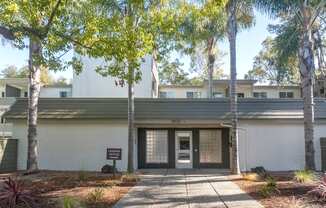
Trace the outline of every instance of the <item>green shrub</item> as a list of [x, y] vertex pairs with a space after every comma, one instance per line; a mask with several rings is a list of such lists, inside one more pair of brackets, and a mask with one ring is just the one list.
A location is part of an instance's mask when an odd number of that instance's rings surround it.
[[79, 171], [78, 174], [78, 180], [81, 181], [86, 181], [88, 178], [88, 173], [85, 171]]
[[130, 183], [131, 181], [131, 183], [139, 181], [139, 177], [137, 175], [133, 174], [126, 174], [121, 177], [121, 181], [125, 183]]
[[102, 188], [95, 188], [94, 190], [87, 195], [87, 203], [93, 204], [97, 203], [101, 201], [103, 201], [104, 195], [104, 189]]
[[73, 208], [77, 207], [77, 201], [73, 198], [69, 196], [65, 196], [63, 199], [63, 208]]
[[280, 192], [278, 188], [277, 189], [277, 184], [275, 179], [272, 177], [267, 177], [266, 182], [266, 183], [259, 191], [260, 194], [264, 197], [268, 197], [272, 195], [273, 194], [278, 193]]
[[301, 171], [296, 171], [294, 174], [294, 180], [300, 183], [305, 183], [314, 181], [315, 177], [315, 175], [313, 171], [307, 170], [299, 170]]

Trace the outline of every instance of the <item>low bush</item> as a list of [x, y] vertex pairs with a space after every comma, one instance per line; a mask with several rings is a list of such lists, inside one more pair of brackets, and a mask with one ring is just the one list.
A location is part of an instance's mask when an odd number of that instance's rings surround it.
[[280, 193], [279, 189], [277, 188], [277, 184], [274, 178], [272, 177], [267, 177], [266, 182], [266, 183], [259, 191], [260, 194], [264, 197], [268, 197], [272, 195], [273, 194]]
[[139, 181], [139, 177], [137, 175], [133, 174], [126, 174], [121, 177], [121, 181], [124, 183], [134, 183], [138, 181]]
[[287, 202], [284, 202], [284, 207], [291, 208], [306, 208], [308, 207], [304, 200], [300, 199], [297, 198], [293, 196], [291, 200]]
[[313, 171], [307, 170], [298, 170], [300, 171], [295, 171], [294, 176], [294, 180], [300, 183], [306, 183], [311, 182], [315, 180], [315, 175]]
[[80, 206], [77, 204], [79, 204], [77, 200], [69, 196], [65, 196], [64, 198], [63, 196], [63, 208], [76, 208]]
[[32, 207], [34, 208], [39, 206], [36, 204], [36, 200], [34, 196], [31, 192], [27, 190], [21, 181], [15, 180], [9, 177], [4, 183], [1, 188], [0, 191], [0, 207], [7, 208], [14, 208], [23, 206], [28, 207]]
[[310, 191], [308, 193], [313, 195], [317, 197], [320, 200], [324, 202], [326, 202], [326, 175], [324, 175], [322, 179], [323, 180], [320, 180], [317, 186]]
[[86, 181], [88, 178], [89, 177], [87, 172], [85, 171], [79, 171], [78, 174], [78, 180], [81, 181]]
[[91, 204], [95, 204], [99, 202], [103, 201], [104, 197], [104, 189], [102, 188], [95, 188], [94, 190], [87, 195], [87, 203]]

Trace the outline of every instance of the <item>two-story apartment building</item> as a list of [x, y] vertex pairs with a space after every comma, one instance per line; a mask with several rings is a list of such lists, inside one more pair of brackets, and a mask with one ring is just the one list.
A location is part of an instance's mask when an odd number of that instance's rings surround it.
[[[285, 86], [261, 85], [257, 85], [255, 80], [237, 80], [237, 93], [239, 98], [301, 98], [301, 87], [297, 85]], [[159, 97], [162, 98], [208, 98], [208, 82], [204, 81], [203, 85], [159, 85]], [[229, 80], [213, 80], [213, 98], [224, 98], [229, 96]]]
[[[214, 80], [214, 97], [220, 99], [207, 99], [207, 82], [200, 86], [158, 86], [158, 79], [156, 65], [152, 57], [148, 55], [142, 64], [142, 81], [135, 86], [135, 113], [134, 164], [136, 168], [231, 168], [232, 153], [232, 146], [230, 138], [230, 105], [228, 96], [228, 80]], [[85, 58], [83, 72], [73, 77], [71, 97], [63, 98], [40, 98], [39, 104], [38, 121], [39, 167], [43, 169], [62, 170], [91, 170], [99, 171], [103, 165], [113, 162], [106, 159], [107, 148], [118, 148], [122, 150], [122, 159], [116, 163], [120, 170], [126, 170], [127, 166], [128, 144], [128, 136], [127, 87], [116, 86], [116, 79], [111, 77], [102, 77], [93, 70], [102, 61]], [[239, 122], [239, 157], [241, 170], [246, 171], [258, 166], [264, 166], [267, 170], [280, 171], [304, 169], [305, 149], [303, 122], [303, 103], [300, 97], [300, 90], [295, 87], [276, 87], [256, 86], [255, 80], [239, 80], [238, 84], [239, 102], [238, 106]], [[27, 143], [27, 127], [26, 123], [27, 111], [27, 99], [19, 97], [15, 103], [5, 115], [7, 121], [13, 123], [13, 131], [12, 138], [18, 139], [18, 169], [26, 169]], [[315, 136], [314, 141], [316, 166], [318, 170], [326, 170], [326, 164], [320, 144], [326, 134], [326, 101], [322, 99], [315, 99]], [[188, 99], [197, 97], [202, 99]]]

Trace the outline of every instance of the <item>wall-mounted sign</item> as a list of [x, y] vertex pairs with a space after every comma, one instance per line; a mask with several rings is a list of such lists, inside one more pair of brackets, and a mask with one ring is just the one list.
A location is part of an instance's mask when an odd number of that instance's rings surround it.
[[107, 148], [107, 160], [121, 160], [122, 154], [122, 149], [120, 148]]

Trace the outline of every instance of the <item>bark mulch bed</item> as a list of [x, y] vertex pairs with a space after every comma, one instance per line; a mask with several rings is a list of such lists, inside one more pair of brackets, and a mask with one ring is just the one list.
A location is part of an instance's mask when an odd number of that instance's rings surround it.
[[[121, 175], [115, 176], [93, 172], [47, 171], [42, 171], [38, 173], [30, 175], [23, 175], [20, 173], [4, 174], [0, 174], [0, 184], [5, 178], [9, 177], [23, 181], [24, 187], [35, 195], [41, 207], [54, 208], [62, 208], [62, 201], [63, 197], [67, 197], [72, 198], [77, 201], [85, 207], [89, 208], [94, 207], [98, 208], [103, 207], [110, 207], [113, 205], [128, 192], [130, 188], [136, 184], [136, 182], [130, 182], [126, 183], [121, 181]], [[103, 191], [103, 195], [100, 200], [95, 203], [88, 199], [89, 193], [94, 192], [95, 189], [100, 189]]]
[[265, 208], [322, 208], [326, 208], [326, 203], [319, 201], [312, 195], [306, 193], [316, 186], [316, 183], [299, 183], [292, 180], [294, 174], [290, 173], [282, 174], [272, 174], [277, 182], [277, 187], [280, 193], [275, 193], [270, 196], [266, 197], [262, 196], [260, 192], [261, 188], [266, 184], [266, 182], [260, 181], [255, 181], [249, 180], [242, 178], [232, 178], [233, 181], [243, 190], [255, 199], [259, 201]]

